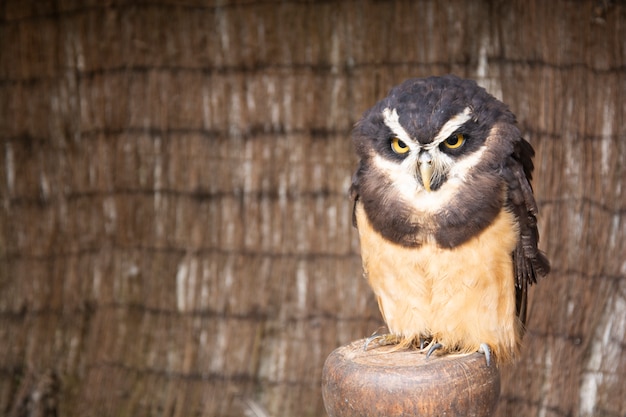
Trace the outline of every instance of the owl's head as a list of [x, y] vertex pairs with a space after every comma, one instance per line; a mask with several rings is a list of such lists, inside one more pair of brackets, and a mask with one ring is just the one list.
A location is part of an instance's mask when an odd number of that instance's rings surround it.
[[505, 195], [504, 167], [521, 137], [515, 123], [515, 117], [506, 106], [472, 81], [451, 76], [408, 80], [391, 90], [389, 95], [374, 105], [355, 126], [353, 137], [360, 164], [353, 180], [352, 192], [361, 200], [374, 227], [394, 240], [411, 245], [420, 240], [418, 229], [425, 233], [435, 233], [443, 220], [468, 228], [474, 232], [490, 222], [502, 206]]

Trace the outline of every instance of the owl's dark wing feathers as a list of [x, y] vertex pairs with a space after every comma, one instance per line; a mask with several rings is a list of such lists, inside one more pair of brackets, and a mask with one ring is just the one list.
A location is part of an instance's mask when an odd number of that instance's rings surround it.
[[350, 197], [353, 201], [352, 220], [353, 227], [357, 227], [356, 214], [356, 205], [359, 198], [360, 178], [362, 174], [362, 161], [360, 161], [358, 168], [355, 172], [352, 177], [352, 183], [350, 187], [349, 192]]
[[505, 176], [508, 182], [508, 192], [507, 205], [516, 217], [519, 223], [519, 239], [516, 247], [512, 255], [513, 259], [515, 279], [517, 313], [522, 323], [526, 323], [527, 294], [528, 286], [537, 282], [537, 277], [545, 276], [550, 270], [549, 262], [545, 255], [538, 249], [539, 236], [536, 218], [538, 211], [531, 184], [533, 167], [532, 157], [535, 155], [532, 146], [521, 137], [515, 144], [512, 156], [509, 160], [505, 170]]

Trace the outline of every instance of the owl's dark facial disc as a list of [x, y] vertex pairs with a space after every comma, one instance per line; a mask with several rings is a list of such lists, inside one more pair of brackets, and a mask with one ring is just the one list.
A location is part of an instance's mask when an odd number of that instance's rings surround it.
[[505, 195], [503, 168], [520, 136], [515, 124], [515, 118], [505, 105], [490, 95], [473, 81], [447, 76], [408, 80], [392, 89], [387, 97], [381, 100], [365, 113], [354, 129], [353, 138], [360, 161], [351, 190], [359, 198], [373, 226], [388, 239], [409, 246], [418, 245], [425, 240], [434, 239], [443, 247], [453, 247], [487, 225], [499, 211]]
[[[389, 147], [394, 153], [390, 159], [398, 164], [398, 168], [407, 172], [413, 176], [413, 192], [426, 192], [437, 191], [448, 179], [453, 172], [451, 171], [461, 157], [473, 150], [466, 146], [469, 136], [463, 134], [466, 124], [471, 121], [472, 110], [467, 107], [446, 121], [428, 142], [421, 142], [402, 125], [397, 109], [387, 107], [382, 110], [382, 121], [388, 132], [386, 136], [391, 136], [389, 140]], [[390, 169], [390, 165], [386, 168], [381, 165], [381, 170]], [[394, 176], [400, 174], [399, 170], [395, 170]], [[406, 183], [411, 182], [407, 176]], [[474, 145], [474, 150], [480, 149]]]

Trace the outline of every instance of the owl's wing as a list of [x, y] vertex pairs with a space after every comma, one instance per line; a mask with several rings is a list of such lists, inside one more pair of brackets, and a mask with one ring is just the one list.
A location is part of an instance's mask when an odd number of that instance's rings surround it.
[[538, 249], [539, 236], [536, 219], [538, 211], [531, 184], [533, 165], [532, 159], [534, 151], [531, 145], [522, 138], [515, 145], [513, 154], [507, 167], [507, 177], [509, 189], [507, 204], [516, 217], [519, 225], [519, 237], [517, 245], [512, 255], [513, 258], [517, 313], [522, 323], [526, 324], [527, 306], [527, 294], [528, 286], [537, 282], [537, 277], [545, 276], [550, 270], [549, 262], [545, 255]]
[[350, 197], [353, 201], [352, 222], [354, 227], [357, 227], [356, 214], [356, 205], [359, 198], [360, 179], [362, 174], [363, 166], [361, 160], [357, 169], [352, 177], [352, 183], [350, 187], [349, 192]]

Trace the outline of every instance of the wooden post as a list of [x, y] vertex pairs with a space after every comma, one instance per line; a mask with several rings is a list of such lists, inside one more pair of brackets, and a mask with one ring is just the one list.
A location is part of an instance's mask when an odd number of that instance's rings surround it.
[[437, 356], [433, 355], [428, 359], [424, 353], [408, 350], [394, 351], [392, 346], [363, 349], [365, 340], [359, 340], [337, 349], [330, 354], [325, 363], [322, 379], [322, 393], [328, 417], [380, 417], [409, 416], [486, 417], [491, 416], [497, 405], [500, 389], [500, 372], [494, 364], [487, 366], [485, 356], [481, 354]]

